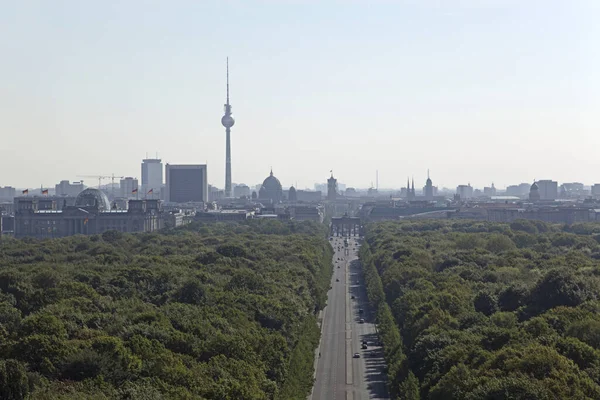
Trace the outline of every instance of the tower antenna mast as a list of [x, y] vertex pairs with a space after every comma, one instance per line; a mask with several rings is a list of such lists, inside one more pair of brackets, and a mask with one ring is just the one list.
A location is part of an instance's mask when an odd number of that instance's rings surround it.
[[224, 107], [224, 115], [221, 120], [222, 125], [226, 128], [226, 160], [225, 193], [225, 197], [230, 198], [232, 197], [231, 163], [231, 155], [230, 132], [231, 127], [234, 125], [235, 121], [231, 115], [231, 106], [229, 103], [229, 75], [228, 58], [227, 56], [226, 65], [226, 103]]
[[227, 105], [229, 106], [229, 71], [228, 62], [228, 58], [227, 56], [226, 63], [226, 101]]

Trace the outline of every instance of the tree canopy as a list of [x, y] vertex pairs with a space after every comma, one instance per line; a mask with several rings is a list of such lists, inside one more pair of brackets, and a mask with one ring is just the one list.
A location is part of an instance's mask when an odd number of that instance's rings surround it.
[[314, 313], [324, 306], [331, 275], [332, 250], [326, 239], [325, 226], [308, 222], [255, 221], [244, 224], [193, 225], [160, 233], [122, 234], [115, 232], [50, 240], [3, 240], [0, 245], [0, 398], [5, 399], [163, 399], [304, 399], [312, 386], [313, 353], [320, 337]]
[[388, 222], [369, 225], [361, 252], [361, 258], [366, 277], [369, 299], [378, 310], [379, 330], [384, 346], [392, 395], [403, 400], [418, 398], [435, 400], [460, 399], [600, 399], [600, 264], [599, 225], [587, 224], [564, 226], [528, 221], [517, 221], [511, 224], [464, 221], [422, 221], [418, 222]]

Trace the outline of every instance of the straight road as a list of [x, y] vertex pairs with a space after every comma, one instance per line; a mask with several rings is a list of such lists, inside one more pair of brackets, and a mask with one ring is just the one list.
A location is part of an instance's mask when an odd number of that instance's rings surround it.
[[[387, 392], [386, 379], [382, 349], [378, 345], [378, 340], [374, 323], [375, 314], [369, 308], [363, 274], [358, 259], [358, 241], [352, 237], [348, 238], [348, 247], [344, 246], [344, 237], [334, 237], [331, 243], [334, 249], [334, 271], [330, 290], [328, 294], [328, 303], [322, 315], [322, 334], [316, 371], [316, 378], [310, 400], [350, 400], [389, 399]], [[367, 349], [362, 349], [362, 341], [367, 341]], [[360, 358], [354, 358], [355, 353]]]

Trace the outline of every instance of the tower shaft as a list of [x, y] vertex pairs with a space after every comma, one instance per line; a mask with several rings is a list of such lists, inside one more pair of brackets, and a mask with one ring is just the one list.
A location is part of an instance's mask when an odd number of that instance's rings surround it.
[[232, 192], [231, 169], [231, 153], [230, 132], [230, 128], [226, 128], [226, 166], [225, 189], [225, 197], [232, 197]]

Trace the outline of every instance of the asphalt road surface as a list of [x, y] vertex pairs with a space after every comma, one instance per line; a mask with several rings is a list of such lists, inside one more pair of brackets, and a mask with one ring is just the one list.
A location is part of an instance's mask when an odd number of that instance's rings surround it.
[[[369, 307], [364, 280], [357, 254], [359, 245], [356, 238], [348, 238], [349, 244], [347, 249], [344, 245], [344, 238], [335, 236], [331, 243], [335, 251], [334, 258], [334, 271], [330, 290], [328, 294], [328, 302], [322, 314], [322, 332], [313, 391], [309, 399], [316, 400], [350, 400], [389, 399], [387, 391], [387, 378], [384, 372], [385, 365], [382, 350], [378, 343], [374, 322], [375, 314]], [[361, 343], [366, 340], [368, 349], [361, 349]], [[364, 318], [364, 324], [359, 321]], [[354, 358], [357, 353], [360, 358]]]

